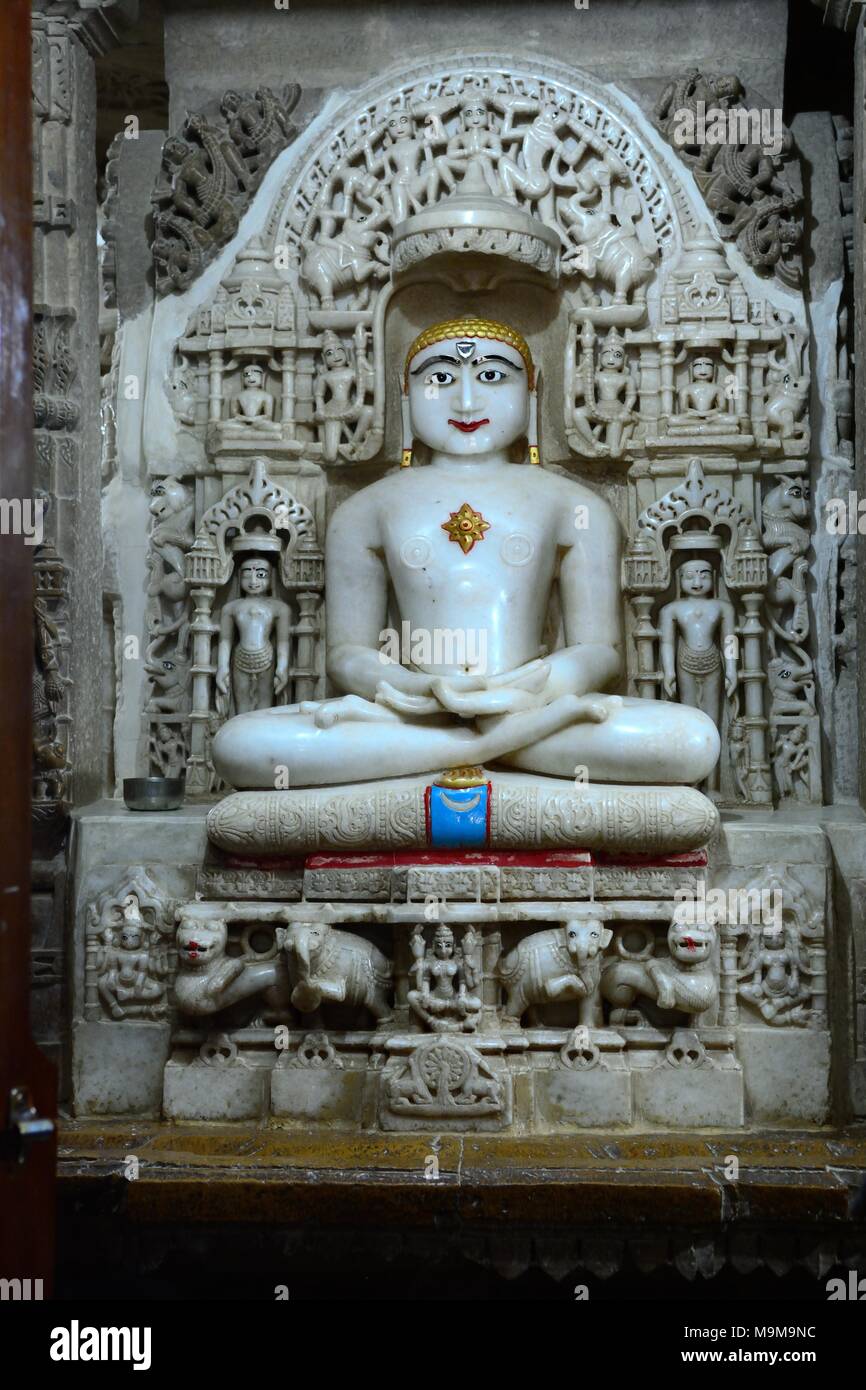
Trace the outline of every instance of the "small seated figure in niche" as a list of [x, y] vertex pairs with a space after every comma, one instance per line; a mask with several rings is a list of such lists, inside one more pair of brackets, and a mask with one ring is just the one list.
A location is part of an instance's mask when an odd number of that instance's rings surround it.
[[230, 676], [235, 712], [242, 713], [269, 708], [288, 685], [290, 626], [290, 611], [287, 604], [271, 595], [272, 567], [267, 557], [253, 556], [243, 561], [240, 567], [239, 580], [243, 597], [226, 603], [222, 611], [216, 684], [221, 700], [220, 714], [227, 714]]
[[282, 431], [274, 419], [275, 404], [273, 396], [265, 389], [265, 371], [258, 363], [247, 363], [242, 372], [242, 388], [230, 401], [229, 412], [232, 429], [253, 431], [279, 436]]
[[785, 1025], [807, 1026], [810, 1018], [811, 984], [802, 980], [801, 973], [810, 973], [800, 954], [796, 933], [785, 929], [777, 923], [763, 923], [759, 941], [755, 935], [747, 948], [738, 976], [743, 981], [738, 988], [739, 995], [757, 1007], [766, 1022], [774, 1026]]
[[112, 1019], [120, 1020], [130, 1016], [157, 1019], [169, 1012], [165, 996], [168, 966], [165, 950], [152, 951], [146, 939], [146, 928], [141, 916], [138, 898], [133, 894], [128, 894], [121, 906], [122, 923], [117, 927], [108, 927], [103, 936], [103, 943], [97, 955], [98, 987], [99, 997]]
[[[707, 559], [695, 559], [684, 562], [678, 569], [679, 598], [663, 607], [659, 615], [660, 647], [664, 692], [671, 700], [678, 694], [679, 702], [700, 710], [711, 718], [721, 732], [723, 692], [730, 700], [735, 695], [738, 678], [736, 653], [735, 616], [733, 604], [714, 596], [714, 569]], [[711, 787], [717, 786], [719, 769], [715, 769], [708, 782]], [[723, 663], [720, 646], [725, 654]]]
[[681, 429], [685, 427], [699, 431], [709, 428], [715, 432], [737, 430], [737, 420], [730, 412], [724, 387], [716, 381], [716, 363], [710, 354], [700, 354], [692, 360], [690, 368], [690, 380], [677, 393], [679, 413], [671, 418], [671, 423]]
[[477, 990], [481, 975], [479, 938], [471, 927], [466, 929], [461, 948], [456, 948], [453, 931], [447, 924], [441, 923], [435, 928], [431, 950], [426, 949], [420, 925], [416, 926], [410, 943], [415, 962], [411, 970], [418, 986], [407, 993], [410, 1006], [423, 1025], [435, 1032], [475, 1031], [482, 1006], [480, 996], [469, 991]]

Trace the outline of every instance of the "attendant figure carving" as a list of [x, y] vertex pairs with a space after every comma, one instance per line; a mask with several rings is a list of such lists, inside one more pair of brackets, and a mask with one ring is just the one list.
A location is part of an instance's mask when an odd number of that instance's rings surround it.
[[253, 556], [242, 561], [239, 572], [239, 581], [243, 597], [226, 603], [222, 610], [216, 685], [225, 708], [228, 702], [230, 673], [234, 708], [238, 714], [270, 707], [288, 684], [291, 615], [287, 603], [272, 596], [272, 565], [265, 556]]

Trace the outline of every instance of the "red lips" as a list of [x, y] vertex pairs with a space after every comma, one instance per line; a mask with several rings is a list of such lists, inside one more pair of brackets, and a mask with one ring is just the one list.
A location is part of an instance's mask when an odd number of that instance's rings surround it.
[[490, 423], [488, 417], [477, 421], [465, 422], [452, 419], [447, 422], [465, 433], [473, 432], [482, 426]]

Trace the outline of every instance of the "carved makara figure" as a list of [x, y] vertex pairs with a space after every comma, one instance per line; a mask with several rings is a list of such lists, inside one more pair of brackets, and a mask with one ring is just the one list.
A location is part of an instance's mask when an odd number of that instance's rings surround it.
[[280, 436], [280, 427], [274, 418], [275, 405], [273, 396], [265, 388], [265, 373], [263, 367], [257, 363], [251, 362], [243, 367], [241, 390], [231, 398], [229, 409], [229, 421], [233, 431], [255, 431], [259, 433]]
[[366, 1007], [379, 1024], [390, 1021], [392, 1008], [387, 997], [391, 983], [392, 965], [374, 945], [356, 934], [335, 928], [326, 923], [298, 921], [279, 931], [278, 937], [285, 952], [292, 987], [291, 1002], [301, 1013], [317, 1013], [322, 1003], [333, 1002]]
[[562, 926], [534, 933], [524, 938], [517, 947], [501, 960], [498, 973], [507, 995], [504, 1013], [506, 1018], [519, 1020], [527, 1010], [537, 1005], [563, 1000], [579, 1000], [579, 1024], [593, 1026], [602, 1022], [599, 989], [602, 970], [602, 952], [611, 940], [612, 932], [597, 918], [570, 921]]
[[154, 519], [150, 535], [150, 548], [147, 558], [150, 575], [147, 588], [149, 603], [149, 630], [151, 637], [159, 640], [172, 638], [178, 659], [182, 662], [186, 655], [189, 629], [189, 598], [185, 578], [185, 555], [194, 540], [194, 501], [191, 491], [178, 479], [170, 476], [153, 482], [149, 509]]
[[482, 1005], [478, 994], [481, 978], [480, 939], [470, 926], [465, 932], [459, 948], [455, 946], [454, 934], [449, 924], [441, 923], [435, 929], [431, 948], [426, 948], [420, 925], [416, 925], [409, 943], [415, 962], [411, 970], [416, 986], [408, 992], [409, 1005], [422, 1024], [433, 1032], [456, 1031], [472, 1031], [476, 1029]]
[[[390, 777], [499, 760], [526, 771], [559, 777], [579, 764], [597, 781], [692, 783], [704, 778], [718, 759], [719, 737], [710, 717], [685, 706], [597, 693], [621, 678], [623, 641], [619, 564], [620, 528], [609, 505], [591, 489], [558, 474], [510, 462], [513, 445], [530, 434], [529, 451], [534, 452], [534, 364], [523, 336], [505, 325], [468, 319], [428, 328], [411, 347], [406, 362], [407, 426], [431, 452], [430, 466], [404, 468], [355, 493], [333, 516], [327, 537], [328, 671], [343, 697], [247, 714], [222, 726], [212, 752], [218, 773], [233, 786], [273, 788], [275, 763], [288, 766], [291, 788]], [[393, 588], [399, 619], [412, 630], [469, 630], [486, 633], [487, 672], [470, 671], [452, 650], [421, 666], [384, 659], [379, 642], [387, 623], [389, 586]], [[545, 624], [554, 584], [558, 585], [566, 645], [545, 654]], [[590, 520], [587, 527], [575, 526], [576, 508]]]
[[715, 579], [713, 566], [708, 559], [697, 558], [683, 562], [677, 572], [679, 597], [662, 608], [659, 615], [660, 649], [665, 694], [672, 698], [676, 694], [682, 703], [704, 711], [721, 731], [723, 694], [732, 700], [736, 691], [738, 676], [736, 649], [735, 612], [732, 604], [714, 596]]
[[185, 709], [189, 688], [191, 659], [189, 655], [182, 655], [176, 650], [162, 650], [165, 639], [158, 637], [148, 648], [145, 664], [145, 669], [153, 685], [153, 690], [145, 706], [148, 711], [158, 713], [177, 713]]
[[322, 429], [322, 456], [331, 463], [337, 459], [341, 443], [347, 443], [349, 448], [363, 440], [374, 416], [373, 407], [365, 402], [373, 387], [374, 371], [365, 353], [365, 327], [359, 323], [355, 331], [354, 363], [350, 359], [349, 351], [337, 334], [330, 330], [324, 332], [321, 345], [322, 367], [316, 376], [314, 385], [315, 419]]
[[700, 1015], [716, 1005], [718, 998], [718, 984], [712, 958], [715, 928], [699, 919], [693, 923], [680, 922], [675, 916], [667, 932], [668, 957], [655, 957], [652, 942], [645, 949], [633, 954], [624, 949], [622, 936], [617, 943], [619, 957], [606, 961], [601, 980], [601, 994], [612, 1006], [610, 1021], [613, 1026], [642, 1021], [632, 1007], [637, 999], [643, 997], [663, 1011], [675, 1010], [686, 1013], [697, 1023]]
[[270, 707], [286, 687], [288, 679], [291, 616], [288, 604], [271, 595], [272, 567], [268, 557], [253, 555], [241, 561], [239, 568], [239, 583], [243, 597], [227, 602], [222, 609], [216, 684], [225, 710], [228, 706], [230, 672], [235, 711], [239, 714]]

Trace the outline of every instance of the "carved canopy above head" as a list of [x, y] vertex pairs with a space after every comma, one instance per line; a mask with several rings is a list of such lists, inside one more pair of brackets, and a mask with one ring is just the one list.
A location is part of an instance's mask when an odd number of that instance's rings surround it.
[[624, 588], [631, 593], [664, 591], [670, 582], [671, 552], [678, 549], [715, 549], [721, 551], [724, 576], [729, 588], [759, 591], [767, 584], [767, 558], [760, 543], [757, 525], [751, 511], [725, 488], [707, 481], [700, 460], [696, 458], [690, 462], [686, 478], [639, 515], [634, 538], [624, 558]]
[[[588, 164], [608, 158], [627, 186], [616, 195], [632, 194], [631, 216], [640, 216], [648, 251], [676, 242], [678, 232], [693, 236], [699, 229], [683, 188], [671, 165], [638, 131], [634, 118], [608, 87], [570, 67], [539, 59], [526, 65], [505, 54], [446, 55], [402, 68], [355, 93], [289, 174], [264, 232], [271, 247], [286, 246], [297, 267], [302, 265], [307, 248], [316, 238], [375, 233], [390, 244], [396, 226], [437, 209], [460, 189], [471, 162], [473, 180], [487, 180], [487, 191], [519, 214], [541, 220], [569, 247], [568, 226], [559, 213], [559, 201], [588, 191], [580, 177]], [[473, 244], [471, 238], [451, 249], [499, 249]]]
[[313, 514], [284, 487], [273, 482], [266, 473], [266, 459], [258, 457], [253, 460], [248, 481], [232, 488], [213, 506], [204, 513], [193, 545], [186, 558], [186, 578], [190, 586], [218, 586], [228, 582], [234, 567], [235, 549], [279, 553], [282, 581], [288, 587], [320, 588], [322, 562]]

